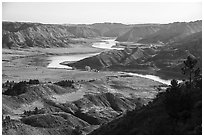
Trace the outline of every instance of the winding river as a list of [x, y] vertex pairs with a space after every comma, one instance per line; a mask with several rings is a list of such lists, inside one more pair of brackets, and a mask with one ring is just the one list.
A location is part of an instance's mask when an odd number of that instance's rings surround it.
[[[53, 56], [48, 59], [52, 61], [48, 64], [47, 68], [69, 69], [72, 69], [72, 67], [67, 66], [59, 64], [66, 61], [78, 61], [83, 59], [89, 57], [99, 54], [100, 53], [89, 53], [87, 54], [75, 54], [63, 56]], [[104, 49], [112, 49], [121, 50], [124, 48], [112, 48], [112, 46], [114, 46], [117, 42], [116, 43], [115, 39], [109, 39], [105, 40], [102, 40], [104, 41], [94, 43], [92, 46], [92, 47]]]
[[[100, 53], [93, 53], [95, 54], [91, 53], [93, 54], [77, 54], [62, 56], [54, 56], [49, 58], [50, 61], [51, 59], [51, 63], [46, 67], [51, 68], [59, 68], [68, 69], [72, 69], [71, 67], [64, 65], [59, 64], [65, 61], [78, 61], [85, 58], [93, 56], [98, 54]], [[115, 39], [107, 39], [109, 40], [104, 40], [101, 42], [97, 42], [92, 45], [92, 47], [100, 48], [105, 49], [112, 49], [121, 50], [121, 48], [112, 48], [112, 46], [114, 46], [117, 42], [116, 43]], [[150, 79], [156, 81], [157, 81], [164, 84], [170, 85], [171, 80], [165, 80], [160, 78], [160, 77], [153, 75], [146, 75], [134, 73], [122, 72], [118, 72], [121, 73], [126, 74], [134, 76], [137, 76]]]

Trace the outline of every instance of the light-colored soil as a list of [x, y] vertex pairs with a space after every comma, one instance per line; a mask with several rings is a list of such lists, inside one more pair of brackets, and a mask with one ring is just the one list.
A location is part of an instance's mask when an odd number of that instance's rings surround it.
[[44, 49], [40, 48], [20, 49], [16, 50], [8, 49], [2, 49], [2, 82], [4, 82], [8, 80], [11, 81], [17, 81], [33, 79], [38, 79], [41, 81], [58, 81], [62, 79], [70, 79], [68, 78], [78, 79], [76, 75], [79, 73], [80, 77], [82, 77], [86, 78], [86, 75], [89, 75], [89, 72], [70, 71], [71, 70], [61, 69], [48, 69], [47, 66], [50, 62], [49, 57], [57, 55], [63, 55], [83, 53], [97, 53], [103, 50], [97, 48], [93, 48], [89, 46], [79, 46], [79, 45], [74, 48], [50, 48]]

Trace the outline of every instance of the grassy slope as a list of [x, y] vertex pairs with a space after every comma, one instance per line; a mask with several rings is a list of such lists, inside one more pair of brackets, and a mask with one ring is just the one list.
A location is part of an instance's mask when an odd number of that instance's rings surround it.
[[164, 104], [165, 97], [165, 93], [161, 95], [152, 103], [138, 110], [131, 111], [129, 112], [125, 115], [124, 116], [114, 120], [109, 123], [102, 126], [91, 133], [91, 134], [102, 135], [130, 135], [128, 134], [137, 135], [172, 135], [185, 134], [189, 135], [196, 134], [201, 134], [202, 130], [201, 123], [202, 125], [202, 104], [201, 106], [202, 98], [202, 94], [201, 90], [197, 90], [192, 92], [192, 96], [193, 100], [191, 103], [192, 103], [193, 107], [191, 111], [191, 117], [188, 117], [185, 121], [185, 113], [188, 114], [185, 112], [181, 112], [179, 115], [182, 117], [178, 120], [172, 119], [168, 114]]

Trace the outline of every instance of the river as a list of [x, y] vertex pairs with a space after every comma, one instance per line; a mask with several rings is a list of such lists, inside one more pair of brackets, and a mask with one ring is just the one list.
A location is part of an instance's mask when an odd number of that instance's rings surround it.
[[[118, 72], [122, 74], [127, 74], [128, 75], [141, 77], [150, 79], [164, 84], [171, 85], [171, 80], [168, 80], [162, 79], [158, 76], [152, 75], [145, 75], [136, 73], [124, 72]], [[182, 82], [182, 80], [178, 80], [178, 83]]]
[[[62, 56], [54, 56], [49, 58], [50, 61], [51, 59], [51, 63], [46, 67], [51, 68], [60, 68], [67, 69], [71, 69], [73, 68], [68, 66], [59, 64], [66, 61], [78, 61], [85, 58], [93, 56], [98, 54], [100, 53], [93, 53], [95, 54], [91, 53], [93, 54], [77, 54]], [[109, 40], [105, 40], [101, 42], [97, 42], [92, 45], [94, 47], [106, 49], [114, 49], [121, 50], [121, 48], [112, 48], [112, 46], [114, 46], [117, 42], [116, 43], [115, 39], [107, 39]], [[157, 81], [164, 84], [170, 85], [171, 80], [169, 80], [161, 79], [160, 77], [153, 75], [146, 75], [134, 73], [120, 72], [119, 73], [129, 74], [127, 75], [129, 75], [141, 77], [151, 79], [155, 81]], [[181, 82], [180, 80], [179, 82]]]
[[83, 59], [89, 57], [99, 54], [100, 53], [94, 53], [90, 54], [77, 54], [62, 56], [53, 56], [48, 59], [52, 61], [48, 64], [47, 68], [56, 68], [60, 69], [58, 68], [63, 69], [71, 69], [73, 68], [66, 65], [61, 65], [60, 63], [67, 61], [78, 61]]
[[[100, 53], [92, 53], [90, 54], [75, 54], [63, 56], [53, 56], [48, 59], [51, 60], [51, 61], [47, 67], [48, 68], [68, 69], [72, 69], [73, 68], [68, 66], [59, 64], [66, 61], [78, 61], [83, 59], [89, 57], [99, 54]], [[115, 39], [106, 39], [108, 40], [104, 40], [100, 42], [93, 43], [92, 47], [100, 48], [105, 49], [112, 49], [121, 50], [124, 48], [112, 48], [112, 46], [114, 46], [117, 42], [116, 43]]]
[[119, 42], [115, 41], [115, 39], [108, 39], [106, 40], [105, 40], [101, 42], [97, 42], [92, 45], [92, 47], [94, 47], [104, 49], [111, 49], [122, 50], [125, 48], [115, 48], [111, 46], [113, 46], [117, 45], [115, 44]]

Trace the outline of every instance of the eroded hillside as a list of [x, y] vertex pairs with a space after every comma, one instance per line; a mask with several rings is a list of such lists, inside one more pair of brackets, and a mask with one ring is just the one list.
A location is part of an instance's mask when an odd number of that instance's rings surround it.
[[100, 36], [100, 32], [97, 30], [89, 27], [77, 26], [69, 26], [65, 25], [49, 24], [31, 23], [11, 22], [3, 22], [2, 29], [2, 34], [3, 38], [2, 39], [2, 44], [3, 48], [9, 48], [18, 47], [22, 48], [35, 47], [41, 47], [45, 48], [56, 47], [70, 47], [71, 42], [72, 43], [77, 43], [77, 41], [74, 41], [73, 38], [81, 38], [96, 37]]
[[202, 21], [196, 21], [192, 22], [178, 22], [167, 24], [153, 25], [147, 26], [133, 27], [131, 30], [124, 34], [120, 36], [116, 39], [117, 41], [124, 42], [128, 41], [131, 42], [146, 43], [150, 43], [165, 44], [174, 42], [194, 33], [196, 33], [202, 31]]
[[[73, 86], [67, 85], [65, 81], [64, 84], [56, 83], [55, 84], [51, 83], [27, 84], [22, 87], [23, 91], [13, 95], [12, 92], [7, 93], [6, 89], [2, 97], [2, 112], [4, 118], [3, 123], [3, 134], [74, 134], [86, 134], [101, 125], [112, 120], [128, 111], [138, 108], [146, 104], [154, 98], [159, 91], [158, 87], [160, 83], [147, 79], [120, 74], [121, 75], [114, 75], [106, 76], [100, 79], [95, 79], [87, 81], [82, 81], [74, 82]], [[13, 87], [8, 83], [3, 86], [4, 90], [6, 87]]]

